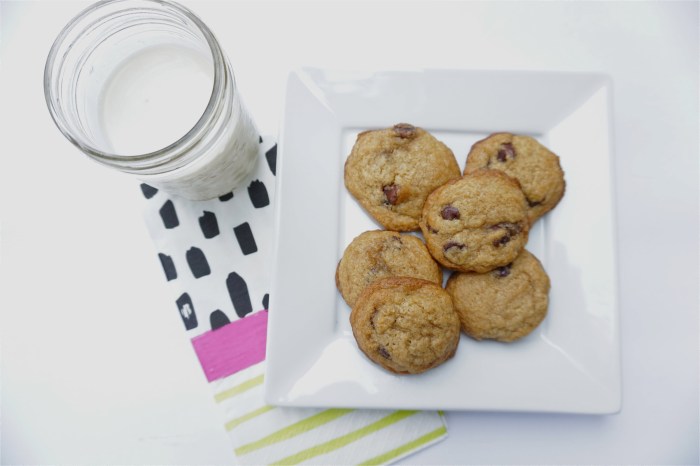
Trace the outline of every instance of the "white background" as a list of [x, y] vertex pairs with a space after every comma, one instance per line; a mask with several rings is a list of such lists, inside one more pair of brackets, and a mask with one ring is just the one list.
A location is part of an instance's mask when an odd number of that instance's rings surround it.
[[[549, 463], [698, 464], [698, 374], [698, 70], [698, 2], [474, 2], [300, 3], [183, 1], [213, 28], [232, 61], [240, 90], [263, 134], [277, 134], [288, 71], [303, 65], [346, 69], [445, 68], [593, 71], [611, 74], [614, 81], [615, 158], [618, 220], [619, 289], [622, 330], [623, 406], [620, 415], [602, 416], [472, 413], [449, 413], [449, 439], [406, 460], [418, 464]], [[43, 64], [51, 44], [61, 27], [90, 2], [44, 2], [0, 3], [0, 201], [1, 423], [1, 452], [3, 464], [231, 464], [234, 459], [217, 410], [173, 304], [165, 298], [165, 279], [141, 217], [143, 199], [135, 181], [92, 163], [64, 139], [49, 117], [42, 91]]]

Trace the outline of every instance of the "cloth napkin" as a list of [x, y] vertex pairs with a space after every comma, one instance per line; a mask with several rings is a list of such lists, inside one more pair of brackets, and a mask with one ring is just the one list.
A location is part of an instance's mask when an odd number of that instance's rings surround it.
[[178, 314], [192, 343], [222, 414], [223, 426], [229, 434], [238, 464], [388, 464], [446, 438], [447, 432], [443, 412], [413, 411], [292, 408], [268, 406], [263, 399], [263, 383], [265, 375], [265, 352], [268, 311], [273, 220], [272, 202], [275, 184], [277, 149], [274, 139], [261, 137], [258, 161], [246, 187], [210, 201], [191, 201], [171, 196], [148, 185], [141, 184], [142, 193], [146, 199], [144, 217], [171, 293], [174, 317]]

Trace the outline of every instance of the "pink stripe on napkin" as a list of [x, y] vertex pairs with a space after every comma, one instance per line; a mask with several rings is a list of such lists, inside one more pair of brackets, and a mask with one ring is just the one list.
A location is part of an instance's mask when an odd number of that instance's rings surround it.
[[265, 359], [266, 333], [268, 313], [265, 309], [212, 331], [207, 332], [192, 339], [192, 343], [201, 365], [209, 382], [228, 376], [260, 362]]

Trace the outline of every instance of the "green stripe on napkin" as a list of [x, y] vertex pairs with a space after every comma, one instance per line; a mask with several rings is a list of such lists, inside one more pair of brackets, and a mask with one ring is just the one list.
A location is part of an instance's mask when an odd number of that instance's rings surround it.
[[323, 454], [336, 450], [395, 423], [400, 421], [417, 413], [417, 411], [397, 411], [371, 424], [342, 436], [307, 449], [282, 459], [273, 463], [275, 465], [292, 465], [297, 464]]
[[262, 374], [257, 376], [231, 388], [224, 391], [216, 394], [214, 398], [218, 403], [228, 398], [235, 396], [263, 383], [264, 381], [264, 375]]
[[439, 428], [399, 447], [389, 451], [383, 454], [370, 459], [361, 463], [360, 466], [385, 464], [389, 461], [402, 455], [412, 451], [417, 448], [422, 446], [448, 433], [447, 432], [446, 428], [443, 426]]
[[328, 409], [273, 433], [257, 441], [247, 444], [235, 449], [236, 455], [242, 455], [275, 443], [280, 442], [309, 431], [334, 420], [353, 411], [352, 409]]

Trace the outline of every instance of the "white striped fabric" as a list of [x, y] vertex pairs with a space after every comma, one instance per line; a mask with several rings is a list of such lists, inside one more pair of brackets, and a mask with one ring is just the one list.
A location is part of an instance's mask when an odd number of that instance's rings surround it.
[[265, 362], [212, 383], [216, 400], [224, 414], [226, 428], [233, 444], [238, 461], [242, 464], [385, 464], [399, 460], [409, 454], [444, 439], [448, 433], [442, 415], [436, 412], [414, 411], [290, 408], [269, 406], [264, 403], [262, 388]]

